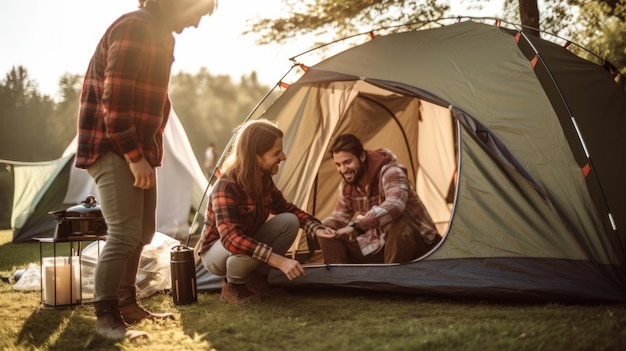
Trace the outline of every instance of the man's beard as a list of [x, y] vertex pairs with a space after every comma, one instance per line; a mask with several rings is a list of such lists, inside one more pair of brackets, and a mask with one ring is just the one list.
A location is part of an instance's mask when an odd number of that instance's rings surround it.
[[346, 175], [344, 174], [342, 174], [343, 179], [348, 183], [350, 184], [354, 184], [358, 182], [363, 175], [364, 173], [364, 164], [360, 162], [358, 170], [355, 171], [350, 174], [353, 174], [354, 176], [352, 180], [346, 179]]

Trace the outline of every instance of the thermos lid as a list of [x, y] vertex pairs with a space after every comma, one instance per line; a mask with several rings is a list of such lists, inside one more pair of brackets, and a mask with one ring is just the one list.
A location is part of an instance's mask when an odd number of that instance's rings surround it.
[[185, 245], [180, 244], [171, 248], [171, 260], [173, 261], [177, 261], [192, 260], [193, 258], [193, 249]]
[[180, 244], [175, 246], [171, 249], [172, 252], [176, 252], [191, 251], [191, 248], [185, 245]]

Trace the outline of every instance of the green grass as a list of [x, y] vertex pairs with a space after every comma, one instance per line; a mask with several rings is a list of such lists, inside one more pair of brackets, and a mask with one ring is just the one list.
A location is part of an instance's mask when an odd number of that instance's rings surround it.
[[[112, 343], [94, 335], [95, 316], [91, 305], [67, 309], [40, 308], [40, 291], [22, 292], [14, 290], [6, 281], [0, 288], [0, 306], [2, 313], [0, 324], [0, 350], [217, 350], [221, 351], [250, 350], [259, 351], [268, 350], [343, 350], [481, 350], [621, 350], [626, 336], [626, 305], [517, 304], [442, 298], [341, 289], [293, 290], [286, 297], [238, 306], [224, 304], [219, 301], [219, 294], [214, 292], [200, 293], [197, 305], [175, 306], [167, 294], [158, 294], [142, 301], [150, 310], [175, 312], [176, 320], [162, 323], [143, 322], [135, 328], [150, 332], [151, 338]], [[12, 276], [16, 269], [25, 268], [32, 262], [39, 264], [39, 244], [11, 244], [11, 231], [0, 231], [0, 274], [4, 280]]]

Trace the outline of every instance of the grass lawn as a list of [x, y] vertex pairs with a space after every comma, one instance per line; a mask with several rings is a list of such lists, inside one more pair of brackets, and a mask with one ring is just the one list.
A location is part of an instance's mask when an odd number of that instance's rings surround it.
[[0, 272], [3, 282], [0, 286], [0, 306], [2, 313], [0, 324], [0, 350], [213, 350], [224, 351], [247, 350], [316, 350], [478, 350], [621, 350], [626, 340], [626, 304], [590, 305], [508, 303], [455, 299], [341, 289], [293, 290], [284, 298], [266, 300], [242, 306], [234, 306], [221, 303], [217, 292], [203, 292], [195, 305], [175, 306], [167, 294], [160, 293], [142, 301], [150, 310], [175, 312], [176, 320], [163, 323], [143, 322], [135, 328], [150, 332], [151, 338], [112, 343], [94, 335], [95, 316], [92, 305], [61, 309], [41, 308], [39, 291], [25, 292], [14, 290], [9, 280], [17, 269], [26, 268], [30, 262], [39, 264], [39, 245], [35, 243], [11, 244], [11, 231], [0, 231]]

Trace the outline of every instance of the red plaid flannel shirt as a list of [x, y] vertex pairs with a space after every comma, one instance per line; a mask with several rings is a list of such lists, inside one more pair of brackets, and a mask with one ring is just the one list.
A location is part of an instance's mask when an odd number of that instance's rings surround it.
[[171, 31], [165, 30], [147, 9], [141, 9], [121, 16], [107, 30], [100, 41], [90, 62], [84, 79], [80, 102], [78, 125], [78, 147], [75, 162], [77, 168], [87, 168], [102, 154], [112, 151], [121, 156], [127, 153], [132, 161], [139, 161], [142, 156], [154, 167], [161, 165], [163, 154], [163, 132], [168, 119], [171, 105], [168, 95], [169, 78], [173, 61], [174, 38]]
[[269, 175], [264, 180], [264, 193], [260, 203], [256, 202], [250, 195], [242, 189], [240, 185], [229, 179], [227, 175], [222, 175], [215, 184], [211, 194], [206, 213], [206, 221], [203, 230], [203, 242], [199, 253], [201, 254], [207, 251], [216, 240], [220, 239], [224, 248], [234, 254], [245, 254], [266, 263], [272, 251], [271, 247], [254, 239], [254, 234], [262, 224], [266, 222], [270, 214], [278, 214], [288, 212], [295, 214], [300, 221], [300, 226], [308, 236], [313, 237], [316, 230], [323, 227], [317, 219], [286, 200], [281, 192], [276, 186]]

